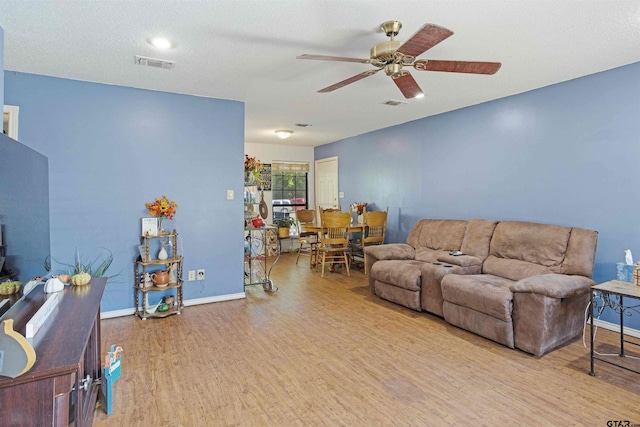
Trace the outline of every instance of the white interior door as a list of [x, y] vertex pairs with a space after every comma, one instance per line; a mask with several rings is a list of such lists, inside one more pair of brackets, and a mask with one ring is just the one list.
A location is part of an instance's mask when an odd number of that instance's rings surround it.
[[19, 108], [18, 106], [4, 105], [3, 114], [3, 133], [16, 140], [18, 140], [18, 118]]
[[338, 189], [338, 157], [332, 157], [315, 161], [315, 196], [316, 206], [319, 206], [323, 208], [339, 208]]

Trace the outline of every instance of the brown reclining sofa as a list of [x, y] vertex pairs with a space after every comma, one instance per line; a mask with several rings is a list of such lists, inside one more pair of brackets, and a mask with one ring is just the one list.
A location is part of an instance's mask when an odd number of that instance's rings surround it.
[[595, 284], [591, 278], [594, 266], [598, 232], [586, 229], [516, 221], [423, 219], [417, 222], [404, 243], [388, 244], [366, 247], [365, 254], [370, 289], [375, 295], [417, 311], [425, 311], [442, 317], [449, 323], [512, 348], [518, 348], [536, 356], [540, 356], [572, 340], [581, 333], [584, 323], [584, 312], [589, 299], [589, 287]]

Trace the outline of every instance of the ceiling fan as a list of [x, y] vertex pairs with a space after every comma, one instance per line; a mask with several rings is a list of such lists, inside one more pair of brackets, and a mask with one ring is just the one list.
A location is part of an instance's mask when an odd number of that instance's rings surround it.
[[376, 69], [366, 71], [317, 91], [322, 94], [333, 91], [372, 75], [382, 70], [391, 77], [406, 99], [424, 97], [423, 92], [411, 74], [403, 67], [412, 67], [419, 71], [435, 71], [480, 74], [494, 74], [501, 68], [501, 63], [491, 62], [480, 62], [416, 59], [421, 54], [451, 36], [453, 32], [445, 28], [432, 24], [425, 24], [411, 37], [405, 43], [394, 39], [402, 27], [401, 21], [388, 21], [381, 24], [381, 29], [392, 40], [372, 46], [370, 53], [370, 59], [366, 59], [306, 54], [298, 56], [297, 59], [304, 59], [364, 63], [373, 65]]

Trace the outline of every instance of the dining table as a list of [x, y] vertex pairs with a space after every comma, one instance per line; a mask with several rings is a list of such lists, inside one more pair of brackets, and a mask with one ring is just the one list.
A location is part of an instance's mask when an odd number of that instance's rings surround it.
[[[351, 222], [347, 227], [347, 231], [349, 234], [360, 233], [364, 234], [367, 226], [365, 223]], [[303, 232], [310, 232], [318, 234], [318, 241], [320, 241], [320, 235], [322, 232], [323, 227], [316, 225], [305, 225]], [[310, 257], [310, 266], [313, 267], [316, 265], [313, 262], [314, 257]], [[332, 272], [333, 266], [330, 269]]]

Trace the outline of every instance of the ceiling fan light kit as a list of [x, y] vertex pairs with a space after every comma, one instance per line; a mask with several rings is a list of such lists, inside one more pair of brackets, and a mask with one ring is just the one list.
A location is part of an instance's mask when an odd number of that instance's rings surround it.
[[444, 60], [428, 60], [424, 59], [416, 60], [416, 57], [453, 35], [453, 32], [445, 28], [432, 24], [425, 24], [413, 35], [406, 42], [396, 41], [395, 37], [402, 27], [401, 21], [386, 21], [381, 26], [382, 30], [391, 40], [371, 47], [369, 59], [350, 58], [333, 56], [304, 54], [296, 58], [301, 59], [364, 63], [373, 65], [376, 69], [366, 71], [318, 91], [320, 93], [330, 92], [370, 76], [382, 70], [392, 79], [398, 88], [407, 99], [422, 98], [424, 94], [411, 74], [405, 67], [412, 67], [418, 71], [435, 71], [491, 75], [497, 73], [502, 63], [492, 62], [479, 62]]
[[293, 131], [289, 130], [276, 130], [275, 132], [278, 137], [282, 139], [286, 139], [290, 137], [292, 135]]

